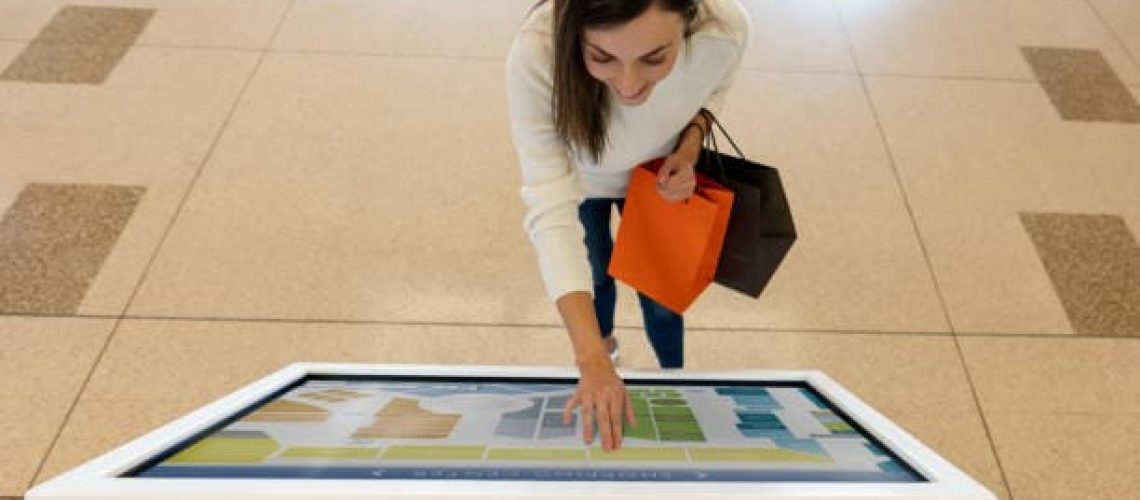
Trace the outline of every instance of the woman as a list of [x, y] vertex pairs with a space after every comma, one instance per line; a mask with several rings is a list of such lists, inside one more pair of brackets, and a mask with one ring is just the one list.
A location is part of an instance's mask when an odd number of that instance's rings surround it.
[[[614, 205], [621, 211], [632, 168], [653, 158], [667, 157], [658, 175], [658, 192], [671, 202], [689, 198], [695, 187], [694, 167], [709, 124], [700, 113], [701, 107], [717, 112], [742, 59], [749, 32], [747, 16], [737, 0], [544, 0], [531, 11], [514, 41], [508, 59], [507, 86], [512, 137], [522, 166], [522, 196], [527, 207], [524, 225], [537, 252], [546, 291], [557, 306], [570, 337], [581, 376], [575, 394], [564, 408], [564, 422], [570, 424], [573, 410], [579, 406], [586, 444], [592, 442], [595, 419], [606, 451], [620, 448], [623, 417], [635, 426], [631, 403], [611, 357], [617, 346], [612, 336], [615, 298], [614, 281], [606, 273], [612, 248], [610, 217]], [[683, 363], [683, 319], [644, 296], [639, 296], [648, 337], [662, 368], [680, 368]]]

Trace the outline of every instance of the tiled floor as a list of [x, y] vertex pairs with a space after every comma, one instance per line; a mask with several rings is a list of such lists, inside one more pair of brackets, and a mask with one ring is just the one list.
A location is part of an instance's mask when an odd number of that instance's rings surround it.
[[[568, 366], [572, 354], [553, 307], [546, 301], [521, 224], [518, 166], [507, 128], [503, 64], [515, 27], [532, 0], [93, 0], [0, 0], [0, 280], [0, 493], [0, 498], [21, 496], [26, 489], [294, 360]], [[754, 19], [754, 36], [722, 119], [752, 158], [781, 167], [801, 237], [761, 300], [712, 288], [688, 314], [687, 369], [821, 368], [1005, 499], [1136, 499], [1140, 442], [1140, 4], [1132, 0], [742, 0]], [[618, 317], [625, 366], [653, 367], [631, 291], [622, 289]]]

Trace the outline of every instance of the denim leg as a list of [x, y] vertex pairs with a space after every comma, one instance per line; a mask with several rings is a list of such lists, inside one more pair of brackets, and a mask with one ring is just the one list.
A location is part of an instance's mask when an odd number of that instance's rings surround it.
[[683, 316], [676, 314], [643, 294], [637, 293], [642, 311], [643, 319], [650, 342], [662, 368], [679, 368], [683, 367], [684, 333], [684, 325]]
[[[679, 368], [683, 367], [684, 327], [683, 316], [676, 314], [645, 295], [638, 293], [639, 302], [642, 310], [643, 320], [650, 343], [653, 348], [662, 368]], [[624, 199], [617, 202], [619, 213], [624, 210]]]
[[615, 200], [600, 198], [588, 198], [579, 207], [579, 216], [585, 231], [585, 241], [592, 273], [594, 297], [594, 306], [603, 339], [608, 337], [613, 333], [616, 297], [616, 287], [613, 279], [607, 273], [613, 248], [613, 239], [610, 228], [612, 206]]

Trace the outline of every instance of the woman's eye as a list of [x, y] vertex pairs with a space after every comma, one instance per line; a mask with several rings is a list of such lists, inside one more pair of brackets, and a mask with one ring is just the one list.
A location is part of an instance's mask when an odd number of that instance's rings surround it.
[[662, 64], [666, 61], [662, 58], [660, 59], [653, 59], [643, 60], [644, 63], [651, 66], [657, 66]]
[[602, 64], [606, 64], [611, 62], [615, 59], [611, 58], [607, 58], [591, 57], [591, 58], [595, 63]]

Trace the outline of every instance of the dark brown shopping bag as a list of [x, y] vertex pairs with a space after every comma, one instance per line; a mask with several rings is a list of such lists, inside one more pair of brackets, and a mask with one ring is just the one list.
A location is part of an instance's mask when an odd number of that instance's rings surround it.
[[657, 172], [665, 159], [657, 159], [633, 169], [623, 212], [608, 271], [610, 275], [624, 282], [677, 314], [682, 314], [713, 280], [733, 200], [733, 194], [703, 175], [698, 175], [697, 187], [692, 197], [682, 202], [668, 202], [657, 191]]
[[767, 285], [797, 237], [792, 215], [778, 171], [773, 167], [749, 161], [713, 114], [705, 110], [701, 112], [716, 126], [733, 147], [737, 156], [722, 154], [717, 144], [715, 131], [709, 134], [709, 138], [698, 162], [697, 171], [711, 178], [733, 192], [734, 202], [715, 278], [716, 283], [753, 297], [758, 297]]

